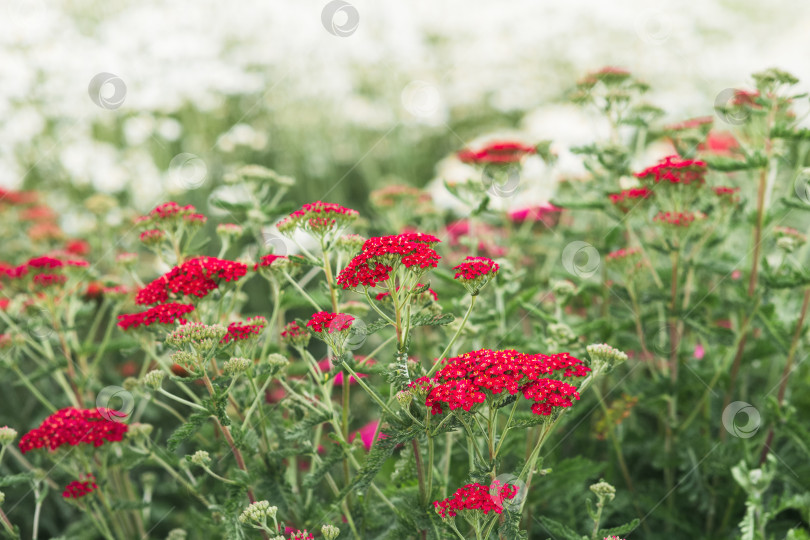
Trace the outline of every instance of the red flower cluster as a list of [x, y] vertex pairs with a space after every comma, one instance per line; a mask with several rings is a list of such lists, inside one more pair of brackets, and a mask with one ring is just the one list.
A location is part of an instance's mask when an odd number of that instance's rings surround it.
[[549, 226], [555, 225], [558, 220], [559, 216], [563, 209], [555, 206], [549, 202], [545, 204], [529, 207], [509, 212], [508, 216], [510, 220], [515, 223], [523, 223], [527, 221], [538, 222], [542, 222]]
[[204, 223], [207, 219], [205, 216], [196, 212], [196, 208], [192, 205], [182, 206], [175, 202], [167, 202], [158, 206], [147, 215], [136, 218], [135, 223], [141, 225], [151, 225], [157, 223], [169, 222], [181, 219], [189, 223]]
[[365, 287], [375, 287], [377, 283], [389, 280], [393, 271], [400, 265], [413, 270], [420, 274], [430, 267], [437, 267], [440, 256], [432, 247], [441, 240], [432, 235], [420, 233], [404, 233], [399, 235], [369, 238], [363, 245], [361, 253], [353, 258], [338, 276], [338, 282], [344, 289], [355, 288], [361, 285]]
[[535, 402], [530, 409], [537, 415], [550, 415], [554, 407], [563, 408], [573, 406], [572, 399], [580, 399], [575, 386], [547, 376], [562, 373], [562, 377], [583, 377], [591, 370], [566, 352], [549, 356], [541, 354], [527, 354], [512, 350], [495, 351], [483, 349], [445, 360], [447, 364], [430, 379], [423, 377], [411, 383], [411, 387], [430, 389], [425, 402], [434, 416], [444, 412], [443, 403], [453, 410], [460, 408], [469, 412], [475, 405], [486, 401], [488, 393], [495, 396], [505, 390], [511, 395], [521, 392], [525, 398]]
[[147, 285], [138, 292], [135, 299], [137, 304], [146, 305], [167, 301], [170, 293], [185, 295], [192, 295], [201, 298], [207, 295], [210, 291], [219, 288], [216, 280], [235, 281], [247, 274], [247, 264], [220, 259], [213, 257], [202, 256], [190, 259]]
[[72, 481], [66, 486], [62, 496], [65, 498], [80, 498], [91, 493], [98, 488], [93, 475], [87, 475], [87, 481]]
[[740, 199], [738, 195], [740, 188], [735, 188], [723, 186], [719, 186], [717, 187], [713, 187], [712, 189], [716, 195], [724, 201], [734, 203], [739, 202]]
[[232, 341], [241, 341], [249, 339], [254, 336], [260, 334], [267, 324], [266, 318], [260, 316], [256, 316], [247, 319], [245, 323], [236, 322], [229, 324], [226, 335], [219, 341], [224, 345]]
[[350, 315], [343, 313], [318, 312], [313, 314], [306, 326], [316, 333], [333, 333], [348, 330], [355, 319]]
[[466, 149], [459, 151], [457, 155], [460, 160], [465, 163], [484, 164], [494, 164], [515, 163], [520, 161], [526, 156], [537, 153], [534, 147], [515, 141], [499, 141], [490, 143], [476, 151]]
[[653, 219], [653, 221], [670, 225], [687, 227], [699, 217], [698, 214], [691, 212], [659, 212]]
[[294, 320], [286, 325], [284, 330], [281, 333], [282, 340], [290, 342], [304, 337], [309, 338], [309, 333], [305, 330], [301, 328]]
[[159, 229], [151, 229], [142, 232], [139, 236], [139, 240], [143, 243], [148, 245], [151, 244], [157, 244], [165, 237], [165, 233]]
[[699, 128], [712, 125], [714, 118], [711, 116], [707, 116], [703, 117], [700, 117], [689, 119], [679, 123], [669, 125], [663, 128], [667, 131], [682, 131], [692, 129], [699, 129]]
[[463, 263], [452, 268], [457, 271], [453, 279], [474, 280], [484, 278], [491, 278], [499, 271], [499, 265], [490, 259], [485, 257], [478, 257], [468, 256]]
[[641, 199], [648, 199], [653, 195], [653, 191], [645, 187], [635, 188], [624, 190], [619, 193], [609, 195], [612, 204], [622, 207], [623, 210], [627, 210], [627, 204], [633, 201]]
[[113, 416], [126, 416], [122, 413], [114, 410], [100, 408], [92, 409], [78, 409], [70, 407], [58, 411], [46, 418], [38, 428], [34, 428], [22, 437], [19, 443], [20, 450], [25, 453], [33, 449], [46, 447], [50, 450], [55, 450], [61, 446], [66, 445], [75, 446], [81, 443], [90, 444], [96, 447], [103, 445], [105, 441], [110, 442], [121, 441], [128, 428], [127, 424], [108, 419]]
[[279, 231], [286, 233], [296, 228], [301, 227], [314, 233], [322, 234], [355, 220], [359, 214], [358, 212], [335, 203], [327, 203], [320, 201], [304, 204], [301, 209], [294, 212], [277, 224]]
[[443, 518], [451, 518], [456, 516], [458, 512], [467, 511], [482, 511], [485, 515], [492, 511], [501, 515], [503, 506], [501, 501], [514, 498], [518, 490], [517, 486], [509, 484], [501, 486], [496, 482], [493, 486], [496, 490], [495, 494], [490, 493], [490, 487], [477, 483], [466, 485], [456, 491], [452, 497], [439, 501], [433, 501], [436, 512]]
[[632, 256], [640, 254], [640, 248], [623, 248], [616, 251], [611, 252], [606, 255], [606, 261], [625, 259]]
[[34, 258], [18, 266], [13, 266], [4, 264], [0, 265], [0, 274], [14, 280], [19, 280], [30, 277], [33, 284], [40, 288], [45, 288], [53, 285], [64, 284], [67, 280], [67, 276], [62, 273], [66, 270], [76, 267], [88, 267], [89, 263], [83, 259], [58, 258], [51, 256], [43, 256]]
[[261, 257], [260, 261], [254, 265], [254, 270], [258, 270], [263, 267], [271, 267], [275, 261], [280, 260], [287, 260], [288, 258], [282, 255], [268, 254]]
[[141, 325], [148, 326], [156, 322], [163, 324], [170, 324], [177, 322], [184, 325], [187, 321], [183, 316], [195, 310], [193, 304], [169, 303], [165, 303], [153, 307], [143, 312], [130, 314], [122, 314], [118, 316], [118, 326], [125, 330], [131, 327], [136, 328]]
[[656, 165], [648, 168], [634, 175], [641, 180], [652, 178], [656, 184], [663, 181], [673, 184], [679, 184], [686, 185], [695, 184], [702, 185], [705, 181], [705, 177], [707, 165], [704, 161], [683, 159], [675, 154], [664, 158]]

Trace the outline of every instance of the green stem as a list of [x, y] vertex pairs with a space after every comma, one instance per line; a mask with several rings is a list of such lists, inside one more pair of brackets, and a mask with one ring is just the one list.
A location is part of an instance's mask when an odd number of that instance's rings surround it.
[[426, 376], [428, 377], [432, 376], [439, 368], [441, 361], [446, 357], [465, 326], [475, 304], [477, 296], [471, 296], [470, 304], [458, 329], [455, 334], [433, 366]]

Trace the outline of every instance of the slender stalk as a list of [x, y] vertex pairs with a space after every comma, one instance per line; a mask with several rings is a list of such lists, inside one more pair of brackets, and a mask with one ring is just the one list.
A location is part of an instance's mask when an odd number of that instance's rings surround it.
[[[804, 323], [810, 303], [810, 288], [805, 288], [802, 306], [800, 314], [793, 337], [784, 369], [781, 377], [777, 399], [778, 406], [780, 409], [783, 403], [789, 378], [804, 325]], [[761, 453], [760, 460], [760, 467], [766, 461], [774, 435], [774, 427], [771, 426], [768, 433], [767, 438]]]
[[441, 362], [447, 355], [463, 330], [476, 302], [477, 296], [471, 296], [470, 304], [458, 329], [453, 337], [450, 341], [427, 375], [428, 378], [433, 375], [439, 368]]

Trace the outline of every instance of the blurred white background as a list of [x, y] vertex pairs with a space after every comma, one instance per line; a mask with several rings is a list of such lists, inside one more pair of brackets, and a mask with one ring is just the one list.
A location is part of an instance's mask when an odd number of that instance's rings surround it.
[[[168, 141], [195, 139], [194, 127], [176, 120], [176, 112], [190, 107], [200, 115], [219, 115], [227, 96], [246, 96], [240, 118], [226, 120], [228, 129], [216, 140], [225, 153], [239, 144], [261, 149], [275, 142], [249, 120], [254, 109], [268, 110], [278, 122], [315, 132], [353, 124], [385, 133], [395, 123], [413, 124], [426, 130], [442, 130], [450, 114], [461, 116], [484, 104], [505, 114], [519, 110], [527, 133], [577, 139], [579, 117], [550, 109], [583, 73], [607, 65], [621, 66], [652, 83], [651, 101], [665, 108], [672, 119], [712, 114], [714, 97], [726, 88], [750, 86], [749, 73], [773, 66], [783, 68], [810, 83], [810, 3], [794, 0], [618, 1], [574, 0], [554, 2], [511, 0], [501, 2], [356, 0], [333, 13], [331, 30], [323, 23], [326, 0], [281, 1], [143, 0], [0, 0], [0, 186], [18, 187], [32, 168], [49, 162], [76, 182], [113, 193], [133, 183], [149, 187], [165, 181], [166, 170], [144, 146], [153, 137]], [[88, 97], [88, 84], [99, 72], [112, 74], [125, 84], [126, 93], [115, 107], [101, 108]], [[120, 124], [123, 138], [114, 142], [98, 136], [100, 128]], [[320, 134], [319, 143], [341, 145]]]

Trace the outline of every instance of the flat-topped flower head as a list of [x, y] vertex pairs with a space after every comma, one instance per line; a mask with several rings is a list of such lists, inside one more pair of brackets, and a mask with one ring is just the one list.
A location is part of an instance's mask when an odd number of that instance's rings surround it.
[[307, 346], [310, 340], [311, 336], [310, 332], [300, 327], [296, 321], [292, 321], [286, 325], [281, 333], [281, 338], [283, 342], [294, 347], [299, 347], [303, 348]]
[[489, 258], [468, 256], [463, 263], [452, 268], [456, 271], [454, 278], [465, 286], [472, 296], [476, 296], [485, 285], [496, 276], [499, 270], [499, 265]]
[[288, 257], [283, 255], [267, 254], [262, 256], [259, 262], [254, 264], [254, 271], [259, 271], [265, 274], [271, 275], [275, 272], [281, 272], [289, 269], [291, 263]]
[[324, 341], [335, 353], [339, 357], [344, 351], [344, 346], [350, 334], [352, 325], [355, 318], [345, 313], [318, 312], [313, 314], [306, 326], [310, 329], [315, 337]]
[[641, 254], [640, 248], [634, 247], [629, 248], [622, 248], [618, 250], [608, 253], [605, 258], [607, 262], [616, 262], [639, 258]]
[[208, 220], [205, 216], [197, 212], [196, 208], [191, 205], [182, 206], [175, 202], [171, 201], [162, 204], [153, 209], [150, 213], [135, 220], [136, 225], [145, 228], [160, 229], [164, 230], [169, 226], [176, 226], [181, 223], [193, 225], [203, 225]]
[[740, 193], [740, 188], [734, 187], [718, 186], [711, 189], [723, 203], [732, 204], [740, 202], [739, 191]]
[[493, 496], [491, 487], [473, 482], [456, 490], [454, 494], [446, 499], [434, 502], [435, 511], [444, 519], [450, 519], [463, 512], [479, 512], [487, 515], [490, 511], [501, 515], [503, 508], [502, 500], [510, 500], [514, 498], [518, 490], [517, 486], [510, 484], [506, 484], [502, 486], [495, 485], [496, 492]]
[[0, 427], [0, 446], [3, 446], [9, 444], [15, 440], [18, 433], [16, 430], [7, 426], [2, 426], [4, 427]]
[[181, 325], [170, 333], [165, 340], [167, 344], [177, 349], [183, 349], [189, 347], [199, 353], [204, 353], [216, 347], [227, 333], [226, 328], [219, 324], [208, 325], [197, 322], [192, 322]]
[[230, 323], [227, 329], [227, 333], [222, 338], [220, 342], [224, 344], [230, 343], [236, 341], [245, 341], [259, 336], [267, 324], [266, 318], [261, 316], [256, 316], [247, 319], [244, 323], [240, 322], [236, 322]]
[[184, 315], [193, 312], [195, 308], [192, 304], [172, 303], [166, 303], [157, 305], [143, 312], [130, 314], [123, 314], [119, 315], [117, 325], [123, 329], [136, 328], [140, 326], [149, 326], [156, 323], [165, 324], [173, 324], [176, 322], [182, 324], [186, 324], [187, 320]]
[[293, 531], [290, 536], [288, 540], [313, 540], [314, 536], [305, 529], [304, 531], [299, 530]]
[[[432, 235], [412, 232], [398, 235], [370, 238], [363, 244], [361, 253], [353, 258], [338, 276], [338, 283], [345, 289], [363, 287], [375, 287], [378, 283], [389, 281], [401, 268], [417, 278], [438, 265], [439, 255], [433, 248], [440, 240]], [[396, 288], [388, 286], [390, 291]]]
[[278, 509], [276, 506], [271, 506], [269, 502], [265, 500], [253, 502], [242, 512], [238, 518], [240, 523], [256, 525], [262, 525], [266, 526], [267, 519], [275, 519]]
[[127, 424], [109, 418], [118, 417], [124, 418], [125, 414], [118, 411], [101, 408], [87, 409], [78, 409], [70, 407], [59, 410], [47, 417], [38, 427], [31, 430], [22, 437], [19, 443], [20, 450], [25, 453], [34, 449], [47, 448], [52, 451], [65, 445], [74, 446], [85, 444], [97, 447], [101, 446], [106, 442], [116, 442], [121, 441], [128, 428]]
[[587, 352], [591, 359], [591, 364], [595, 369], [599, 369], [605, 366], [608, 370], [618, 365], [627, 361], [628, 357], [626, 353], [607, 344], [593, 344], [586, 347]]
[[230, 282], [238, 280], [247, 274], [247, 267], [244, 263], [205, 256], [200, 256], [188, 260], [148, 284], [138, 291], [135, 300], [137, 304], [146, 305], [165, 302], [172, 296], [194, 296], [198, 298], [205, 297], [209, 292], [218, 288], [220, 281]]
[[694, 222], [705, 218], [705, 215], [699, 212], [680, 212], [660, 211], [653, 219], [654, 222], [667, 226], [680, 227], [689, 227]]
[[664, 158], [657, 164], [635, 174], [635, 176], [643, 181], [651, 182], [655, 184], [695, 185], [699, 186], [705, 183], [705, 177], [707, 170], [707, 166], [706, 162], [699, 160], [684, 159], [677, 155], [672, 155]]
[[82, 481], [76, 480], [69, 483], [65, 488], [62, 494], [63, 498], [72, 498], [77, 499], [85, 496], [91, 493], [98, 488], [94, 475], [90, 474], [85, 476], [86, 480]]
[[514, 350], [497, 351], [482, 349], [445, 360], [445, 365], [430, 379], [423, 378], [413, 382], [413, 388], [429, 391], [424, 402], [434, 415], [443, 413], [446, 406], [451, 410], [462, 409], [468, 412], [474, 407], [505, 391], [511, 395], [521, 393], [528, 400], [533, 402], [531, 409], [533, 413], [546, 416], [558, 409], [570, 407], [579, 397], [576, 387], [555, 377], [564, 378], [583, 377], [591, 371], [579, 360], [566, 353], [550, 355], [521, 353]]
[[350, 329], [355, 318], [350, 315], [341, 313], [318, 312], [313, 314], [306, 326], [312, 330], [315, 334], [342, 332]]
[[347, 235], [343, 235], [338, 238], [335, 243], [336, 248], [349, 255], [353, 255], [361, 251], [363, 246], [367, 239], [359, 234], [349, 234]]
[[653, 191], [646, 187], [641, 187], [639, 188], [633, 188], [621, 191], [621, 192], [609, 195], [611, 203], [622, 211], [627, 212], [642, 201], [648, 199], [653, 196]]
[[230, 223], [223, 223], [218, 225], [217, 226], [216, 231], [217, 235], [224, 239], [230, 240], [238, 238], [244, 233], [243, 228], [241, 225]]
[[518, 163], [528, 156], [536, 153], [536, 148], [517, 141], [493, 141], [476, 150], [466, 149], [459, 151], [457, 156], [462, 162], [466, 163], [479, 165], [510, 164]]
[[296, 230], [303, 230], [317, 237], [321, 237], [338, 232], [357, 219], [359, 213], [353, 209], [347, 208], [335, 203], [328, 203], [320, 201], [304, 204], [301, 209], [294, 212], [277, 224], [278, 230], [284, 234], [291, 234]]

